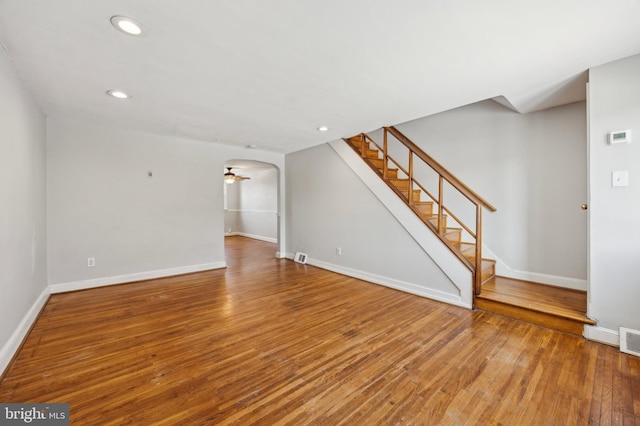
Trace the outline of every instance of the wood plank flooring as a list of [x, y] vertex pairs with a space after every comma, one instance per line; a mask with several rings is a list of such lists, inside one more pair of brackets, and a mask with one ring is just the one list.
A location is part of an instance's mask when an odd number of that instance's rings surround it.
[[0, 383], [0, 402], [69, 402], [72, 425], [205, 425], [214, 424], [307, 425], [477, 425], [640, 425], [640, 359], [585, 339], [486, 312], [466, 310], [274, 257], [275, 245], [235, 236], [226, 239], [228, 269], [53, 295]]

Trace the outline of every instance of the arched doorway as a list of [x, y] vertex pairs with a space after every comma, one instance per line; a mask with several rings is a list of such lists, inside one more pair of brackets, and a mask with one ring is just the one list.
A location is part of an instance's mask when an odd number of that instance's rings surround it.
[[231, 159], [224, 163], [226, 173], [229, 169], [238, 178], [232, 183], [224, 183], [224, 236], [238, 235], [274, 243], [280, 248], [279, 180], [279, 169], [273, 164], [252, 160]]

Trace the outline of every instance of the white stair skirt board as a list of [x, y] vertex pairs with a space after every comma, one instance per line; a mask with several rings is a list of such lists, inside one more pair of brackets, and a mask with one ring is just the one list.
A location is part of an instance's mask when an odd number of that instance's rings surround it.
[[226, 262], [220, 260], [220, 262], [171, 268], [116, 276], [98, 278], [65, 283], [53, 284], [49, 286], [52, 294], [93, 288], [151, 279], [160, 278], [215, 269], [226, 268]]
[[5, 345], [0, 350], [0, 376], [2, 375], [17, 352], [33, 325], [37, 319], [40, 312], [48, 300], [51, 293], [50, 286], [48, 286], [40, 295], [33, 304]]
[[[360, 157], [342, 139], [328, 143], [332, 148], [347, 164], [392, 214], [422, 248], [436, 263], [449, 279], [460, 291], [460, 303], [454, 304], [471, 308], [473, 303], [473, 276], [471, 272], [445, 245], [434, 233], [430, 231], [416, 215]], [[456, 294], [451, 297], [458, 297]]]

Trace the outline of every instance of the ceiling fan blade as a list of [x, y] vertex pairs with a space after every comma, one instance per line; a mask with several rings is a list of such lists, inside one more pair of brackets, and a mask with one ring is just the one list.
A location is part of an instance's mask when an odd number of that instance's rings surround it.
[[248, 180], [252, 179], [250, 177], [240, 176], [232, 172], [232, 167], [226, 167], [227, 171], [224, 175], [225, 179], [226, 179], [233, 181]]

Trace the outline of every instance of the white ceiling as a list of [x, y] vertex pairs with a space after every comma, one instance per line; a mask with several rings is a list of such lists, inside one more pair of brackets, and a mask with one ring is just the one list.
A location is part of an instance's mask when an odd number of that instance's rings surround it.
[[[257, 145], [258, 149], [290, 152], [386, 125], [397, 124], [492, 97], [522, 113], [583, 99], [587, 68], [640, 53], [640, 0], [631, 0], [229, 0], [0, 0], [0, 39], [13, 64], [48, 116], [89, 120], [129, 128], [239, 146]], [[149, 31], [145, 37], [129, 37], [115, 30], [108, 21], [112, 15], [126, 15], [141, 21]], [[134, 98], [122, 101], [105, 96], [106, 89], [127, 89]], [[321, 134], [316, 128], [325, 124], [330, 130]]]

